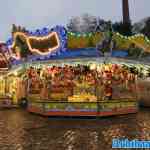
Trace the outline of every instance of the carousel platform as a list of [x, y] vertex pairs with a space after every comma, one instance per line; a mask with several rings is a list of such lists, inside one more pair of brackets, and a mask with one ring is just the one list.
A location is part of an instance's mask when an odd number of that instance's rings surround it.
[[138, 111], [138, 105], [137, 101], [133, 100], [111, 100], [96, 102], [70, 102], [48, 101], [42, 101], [38, 100], [40, 101], [29, 101], [27, 110], [32, 113], [39, 114], [43, 116], [71, 116], [69, 117], [78, 116], [100, 116], [98, 117], [107, 116], [120, 115], [124, 114], [137, 113]]

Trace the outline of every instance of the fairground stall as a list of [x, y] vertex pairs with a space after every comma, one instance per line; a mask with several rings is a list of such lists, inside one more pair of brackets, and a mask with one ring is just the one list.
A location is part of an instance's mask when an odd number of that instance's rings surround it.
[[7, 91], [5, 91], [7, 95], [9, 95], [10, 98], [11, 96], [11, 102], [14, 106], [15, 105], [19, 104], [21, 100], [27, 96], [27, 81], [25, 77], [25, 70], [21, 65], [19, 68], [19, 66], [16, 68], [12, 68], [6, 76], [5, 74], [5, 90]]
[[9, 71], [10, 65], [10, 60], [9, 62], [10, 56], [10, 55], [7, 47], [5, 43], [4, 42], [0, 42], [0, 107], [2, 106], [6, 106], [6, 107], [10, 106], [11, 102], [11, 98], [6, 92], [6, 84], [7, 86], [6, 80], [6, 76]]

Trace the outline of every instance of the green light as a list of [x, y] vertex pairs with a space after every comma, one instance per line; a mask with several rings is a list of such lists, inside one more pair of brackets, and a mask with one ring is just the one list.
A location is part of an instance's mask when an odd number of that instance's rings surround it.
[[77, 34], [77, 37], [80, 37], [81, 35], [82, 34]]
[[84, 37], [87, 37], [87, 34], [83, 34]]

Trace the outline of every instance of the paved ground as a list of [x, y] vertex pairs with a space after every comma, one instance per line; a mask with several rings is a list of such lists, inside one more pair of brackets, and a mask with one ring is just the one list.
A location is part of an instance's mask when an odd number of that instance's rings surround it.
[[111, 144], [112, 138], [121, 138], [125, 137], [129, 139], [139, 139], [150, 140], [150, 108], [141, 110], [138, 114], [134, 114], [114, 117], [85, 119], [57, 118], [45, 118], [35, 115], [28, 113], [23, 110], [14, 110], [16, 109], [8, 110], [0, 110], [0, 150], [111, 150]]

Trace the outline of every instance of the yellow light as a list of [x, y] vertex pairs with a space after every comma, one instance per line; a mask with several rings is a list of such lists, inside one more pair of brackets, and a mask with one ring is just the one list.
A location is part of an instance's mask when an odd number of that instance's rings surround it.
[[[14, 35], [14, 38], [15, 40], [18, 35], [24, 36], [27, 42], [27, 43], [29, 49], [32, 53], [35, 52], [39, 54], [40, 55], [47, 55], [54, 51], [58, 48], [60, 47], [60, 43], [58, 35], [56, 32], [49, 33], [47, 36], [41, 37], [29, 36], [24, 33], [20, 32], [16, 32]], [[54, 48], [50, 48], [49, 47], [48, 52], [41, 52], [37, 49], [31, 47], [30, 43], [30, 39], [42, 40], [47, 39], [53, 36], [54, 36], [55, 36], [57, 41], [57, 46], [53, 47]], [[16, 55], [18, 56], [11, 56], [17, 59], [21, 59], [21, 55], [19, 54]], [[13, 41], [13, 43], [11, 47], [12, 49], [15, 45], [15, 41]]]
[[16, 76], [19, 74], [15, 71], [14, 74]]
[[91, 71], [92, 70], [96, 69], [96, 64], [91, 64], [90, 67]]
[[3, 80], [3, 76], [0, 76], [0, 80]]

